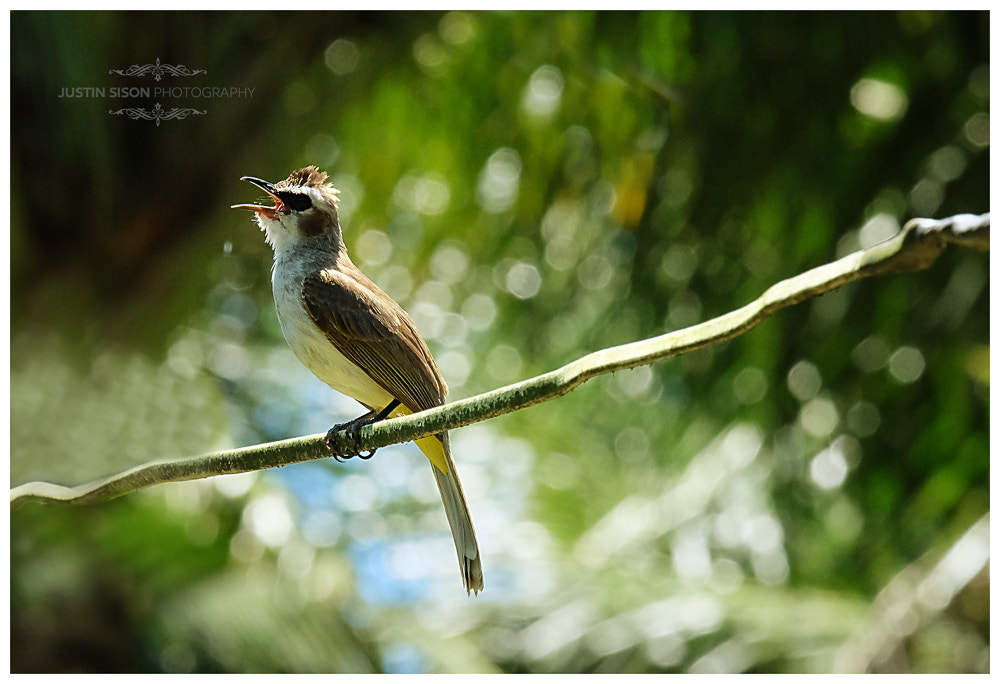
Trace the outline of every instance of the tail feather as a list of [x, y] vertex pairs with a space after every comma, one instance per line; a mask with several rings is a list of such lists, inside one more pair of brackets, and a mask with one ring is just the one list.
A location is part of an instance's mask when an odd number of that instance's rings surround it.
[[[440, 436], [425, 438], [416, 442], [431, 462], [432, 468], [456, 547], [464, 585], [468, 593], [482, 591], [484, 586], [480, 555], [475, 531], [466, 499], [450, 449], [450, 441], [446, 433]], [[446, 470], [441, 470], [441, 464], [446, 465]]]

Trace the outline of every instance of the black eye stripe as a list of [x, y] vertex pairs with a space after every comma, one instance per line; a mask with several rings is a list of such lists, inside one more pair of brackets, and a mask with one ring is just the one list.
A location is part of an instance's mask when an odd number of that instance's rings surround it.
[[286, 192], [275, 193], [289, 209], [296, 211], [303, 211], [312, 207], [312, 203], [310, 197], [305, 194]]

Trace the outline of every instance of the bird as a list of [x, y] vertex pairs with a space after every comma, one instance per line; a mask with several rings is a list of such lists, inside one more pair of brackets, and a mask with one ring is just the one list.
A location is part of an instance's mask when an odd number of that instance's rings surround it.
[[[324, 441], [328, 448], [333, 434], [341, 429], [354, 430], [378, 420], [417, 412], [443, 405], [448, 388], [423, 338], [403, 308], [375, 284], [351, 261], [344, 242], [338, 213], [339, 191], [327, 180], [329, 174], [307, 165], [276, 184], [249, 175], [241, 178], [267, 193], [275, 205], [237, 204], [231, 208], [251, 210], [274, 253], [271, 282], [276, 311], [285, 340], [299, 361], [329, 387], [360, 402], [369, 412], [352, 421], [332, 427]], [[483, 572], [475, 529], [453, 455], [447, 431], [415, 441], [430, 463], [456, 547], [463, 584], [468, 594], [483, 591]]]

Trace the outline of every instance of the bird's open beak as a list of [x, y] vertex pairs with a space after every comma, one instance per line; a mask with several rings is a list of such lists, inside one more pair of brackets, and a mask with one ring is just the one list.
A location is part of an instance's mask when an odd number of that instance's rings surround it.
[[231, 208], [236, 209], [245, 209], [254, 211], [270, 219], [275, 219], [278, 213], [288, 213], [283, 203], [275, 193], [273, 184], [258, 178], [245, 176], [240, 179], [241, 180], [250, 182], [265, 191], [276, 202], [274, 207], [252, 204], [242, 204], [232, 205]]

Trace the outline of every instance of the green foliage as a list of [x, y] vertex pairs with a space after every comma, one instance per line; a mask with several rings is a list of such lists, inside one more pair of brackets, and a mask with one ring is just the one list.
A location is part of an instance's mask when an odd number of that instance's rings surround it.
[[[744, 305], [773, 283], [885, 237], [910, 217], [988, 212], [989, 23], [987, 13], [634, 13], [630, 12], [206, 13], [14, 12], [11, 19], [12, 482], [43, 476], [73, 484], [147, 461], [320, 431], [357, 412], [301, 369], [280, 338], [268, 285], [270, 252], [252, 223], [226, 207], [255, 198], [243, 175], [279, 180], [303, 164], [318, 163], [341, 189], [345, 238], [359, 266], [407, 308], [428, 340], [455, 397], [472, 395], [558, 366], [589, 351], [687, 326]], [[977, 569], [942, 603], [917, 582], [988, 514], [988, 276], [985, 256], [953, 249], [924, 272], [860, 282], [780, 313], [736, 340], [667, 362], [593, 380], [560, 400], [456, 432], [452, 439], [483, 546], [486, 593], [472, 601], [461, 593], [440, 504], [420, 456], [410, 446], [381, 450], [373, 462], [288, 467], [247, 482], [186, 483], [90, 510], [25, 507], [12, 513], [12, 669], [50, 671], [826, 671], [847, 667], [878, 671], [988, 671], [988, 573]], [[254, 88], [253, 98], [161, 99], [164, 107], [195, 106], [206, 114], [155, 124], [107, 114], [154, 101], [58, 97], [62, 88], [157, 84], [108, 72], [157, 60], [209, 72], [163, 84]], [[913, 579], [925, 598], [903, 611], [894, 587]], [[905, 613], [909, 621], [885, 630], [887, 616]]]

